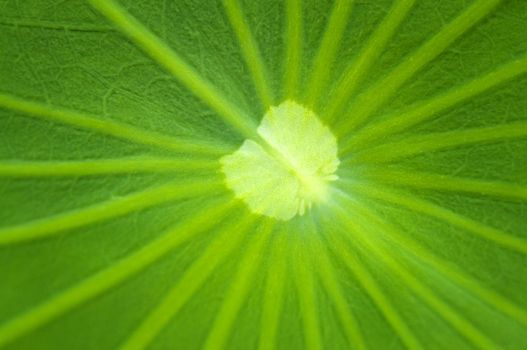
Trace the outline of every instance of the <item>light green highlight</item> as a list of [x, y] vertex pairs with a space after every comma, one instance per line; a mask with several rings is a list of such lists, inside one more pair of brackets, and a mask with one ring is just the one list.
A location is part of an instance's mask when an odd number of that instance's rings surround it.
[[298, 215], [302, 216], [313, 206], [327, 201], [329, 183], [337, 179], [335, 173], [340, 162], [337, 156], [337, 142], [330, 130], [320, 122], [317, 116], [310, 110], [292, 101], [286, 101], [278, 106], [269, 108], [256, 131], [262, 140], [262, 144], [247, 139], [238, 150], [220, 159], [227, 186], [234, 192], [235, 196], [245, 202], [252, 212], [268, 216], [280, 220], [287, 221]]

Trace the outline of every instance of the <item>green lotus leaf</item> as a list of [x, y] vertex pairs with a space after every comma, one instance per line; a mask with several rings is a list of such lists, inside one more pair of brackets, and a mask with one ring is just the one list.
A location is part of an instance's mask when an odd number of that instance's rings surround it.
[[527, 2], [523, 0], [206, 0], [0, 0], [0, 349], [124, 349], [527, 349]]

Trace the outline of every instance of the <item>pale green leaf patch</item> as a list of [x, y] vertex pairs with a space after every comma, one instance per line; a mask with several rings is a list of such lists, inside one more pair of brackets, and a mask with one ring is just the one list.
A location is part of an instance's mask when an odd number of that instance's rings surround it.
[[237, 151], [220, 159], [228, 187], [232, 189], [237, 197], [243, 200], [253, 212], [272, 217], [281, 220], [288, 220], [298, 215], [302, 215], [314, 204], [328, 200], [328, 183], [339, 178], [335, 174], [340, 162], [337, 156], [337, 143], [335, 138], [327, 127], [323, 125], [313, 112], [295, 102], [288, 100], [278, 106], [269, 108], [257, 130], [265, 145], [252, 140], [246, 140]]

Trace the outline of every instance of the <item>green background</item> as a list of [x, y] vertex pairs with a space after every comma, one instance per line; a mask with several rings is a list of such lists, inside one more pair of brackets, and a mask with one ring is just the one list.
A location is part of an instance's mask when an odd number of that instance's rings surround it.
[[[241, 0], [237, 2], [257, 52], [257, 61], [246, 59], [249, 43], [239, 39], [222, 2], [190, 0], [106, 1], [0, 0], [0, 349], [114, 349], [124, 344], [155, 349], [195, 349], [207, 345], [232, 349], [270, 348], [287, 349], [410, 348], [443, 349], [526, 349], [527, 340], [527, 2], [522, 0], [418, 0], [399, 17], [391, 32], [382, 25], [405, 0], [326, 1], [300, 0], [298, 13], [292, 12], [295, 2], [272, 0]], [[288, 223], [253, 216], [224, 186], [217, 166], [223, 147], [233, 151], [245, 138], [203, 94], [196, 93], [124, 27], [112, 19], [102, 4], [133, 17], [212, 86], [251, 125], [257, 125], [268, 107], [259, 92], [253, 69], [263, 67], [264, 84], [275, 105], [289, 97], [310, 106], [338, 135], [342, 162], [333, 200]], [[115, 122], [176, 140], [204, 141], [218, 150], [218, 154], [170, 149], [110, 135], [74, 122], [57, 122], [54, 112], [63, 110], [106, 122]], [[116, 269], [133, 254], [166, 235], [184, 237], [187, 222], [196, 233], [135, 271], [129, 265], [121, 270], [123, 278], [95, 293], [99, 282], [85, 283]], [[378, 33], [387, 35], [361, 68], [356, 85], [332, 119], [326, 111], [351, 66], [356, 66]], [[383, 121], [403, 118], [417, 107], [435, 102], [440, 106], [420, 122], [354, 142], [354, 136]], [[491, 82], [478, 93], [450, 104], [444, 96], [483, 76]], [[449, 27], [458, 17], [495, 2], [468, 26]], [[175, 182], [171, 190], [156, 192], [151, 202], [133, 194]], [[294, 90], [285, 89], [291, 66], [299, 68]], [[434, 39], [439, 32], [455, 36], [441, 49]], [[486, 130], [477, 142], [469, 142], [465, 131]], [[409, 64], [417, 69], [403, 79], [398, 68]], [[149, 341], [133, 341], [142, 323]], [[149, 328], [152, 312], [167, 321]], [[498, 78], [508, 64], [516, 64], [506, 79]], [[305, 96], [316, 81], [316, 102]], [[336, 7], [342, 18], [341, 26], [331, 15]], [[427, 136], [426, 147], [411, 142]], [[31, 102], [47, 108], [30, 112]], [[198, 162], [209, 165], [205, 170], [192, 168]], [[441, 143], [449, 136], [455, 141], [448, 146]], [[214, 215], [226, 203], [234, 206]], [[434, 50], [438, 51], [427, 60], [419, 60]], [[297, 61], [291, 61], [290, 52], [298, 52]], [[392, 76], [393, 89], [383, 83]], [[176, 285], [172, 300], [164, 299]], [[107, 166], [95, 174], [101, 160]], [[131, 210], [122, 202], [130, 198]], [[191, 194], [178, 196], [185, 189]]]

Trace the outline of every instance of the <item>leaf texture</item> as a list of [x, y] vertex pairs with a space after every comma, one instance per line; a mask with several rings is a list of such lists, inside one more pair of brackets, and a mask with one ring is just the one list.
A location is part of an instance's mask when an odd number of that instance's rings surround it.
[[[527, 349], [527, 4], [524, 0], [285, 0], [181, 0], [0, 0], [0, 350], [80, 349]], [[220, 161], [249, 140], [263, 142], [257, 130], [267, 110], [289, 100], [308, 107], [337, 139], [340, 164], [326, 201], [314, 205], [305, 214], [286, 221], [256, 214], [227, 187]], [[293, 131], [295, 143], [317, 148], [317, 137], [282, 122], [281, 136]], [[276, 190], [268, 203], [262, 187], [252, 186], [256, 199], [269, 208], [281, 200]]]

